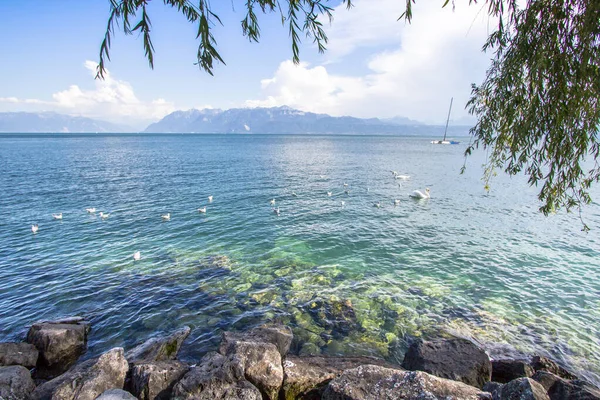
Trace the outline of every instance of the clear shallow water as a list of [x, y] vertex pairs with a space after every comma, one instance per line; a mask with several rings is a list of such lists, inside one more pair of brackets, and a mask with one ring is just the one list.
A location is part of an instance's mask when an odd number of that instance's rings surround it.
[[[187, 324], [195, 328], [183, 351], [184, 358], [196, 359], [215, 346], [223, 329], [242, 329], [273, 318], [292, 325], [299, 341], [294, 350], [332, 354], [369, 354], [400, 361], [411, 338], [452, 334], [474, 338], [495, 355], [518, 352], [547, 354], [596, 383], [600, 382], [600, 209], [597, 202], [585, 209], [584, 218], [593, 231], [585, 235], [576, 216], [559, 214], [546, 218], [538, 213], [535, 192], [520, 179], [498, 176], [487, 194], [480, 179], [483, 154], [470, 157], [466, 174], [459, 176], [464, 146], [432, 146], [426, 138], [266, 136], [0, 136], [0, 340], [21, 339], [32, 321], [76, 314], [86, 315], [93, 323], [88, 357], [114, 346], [131, 346], [151, 335]], [[411, 201], [409, 192], [430, 186], [433, 199], [423, 202]], [[413, 178], [399, 187], [389, 170], [409, 174]], [[85, 212], [87, 206], [112, 213], [106, 221]], [[274, 215], [268, 202], [275, 197], [282, 215]], [[134, 263], [132, 253], [140, 249], [143, 260]], [[65, 214], [62, 223], [51, 219], [54, 212]], [[207, 204], [209, 213], [201, 216], [196, 209]], [[170, 222], [161, 222], [161, 213], [172, 213]], [[37, 236], [30, 232], [32, 222], [40, 224]], [[381, 200], [381, 210], [372, 206]]]

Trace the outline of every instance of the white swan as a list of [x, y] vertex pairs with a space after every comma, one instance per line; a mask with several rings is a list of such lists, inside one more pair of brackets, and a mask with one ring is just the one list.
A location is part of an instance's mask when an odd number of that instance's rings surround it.
[[378, 200], [378, 202], [374, 203], [374, 207], [379, 208], [381, 208], [381, 204]]
[[211, 195], [209, 196], [208, 197], [208, 201], [211, 202], [213, 201], [213, 196]]
[[280, 211], [279, 207], [273, 209], [274, 215], [275, 213], [278, 217], [280, 215]]
[[56, 213], [52, 214], [53, 219], [58, 220], [62, 220], [63, 216], [63, 214], [61, 213]]
[[400, 204], [400, 200], [399, 199], [395, 199], [394, 201], [394, 205], [397, 206]]
[[89, 213], [94, 213], [96, 212], [96, 208], [86, 208], [86, 211]]
[[108, 213], [100, 212], [99, 215], [101, 218], [102, 219], [107, 219], [110, 215], [110, 213]]
[[395, 175], [395, 179], [407, 180], [410, 179], [410, 175], [402, 175], [398, 174], [400, 175]]
[[345, 205], [345, 201], [341, 201], [341, 206], [344, 207]]
[[343, 183], [344, 188], [345, 187], [348, 187], [348, 184], [347, 183]]
[[35, 224], [31, 226], [31, 230], [34, 234], [37, 233], [39, 228], [37, 224]]
[[201, 213], [206, 213], [207, 209], [206, 205], [205, 207], [199, 208], [198, 207], [198, 212]]
[[170, 221], [171, 215], [170, 213], [166, 213], [166, 214], [161, 215], [161, 218], [165, 221]]
[[428, 188], [426, 188], [424, 192], [419, 191], [421, 190], [416, 190], [412, 192], [409, 196], [412, 198], [417, 199], [429, 199], [430, 197], [430, 189]]
[[327, 192], [327, 196], [330, 197], [332, 196], [332, 192]]
[[133, 258], [135, 261], [139, 261], [141, 259], [141, 255], [140, 251], [136, 251], [133, 255]]
[[294, 192], [292, 192], [292, 196], [295, 197], [297, 197], [297, 194]]
[[270, 205], [275, 205], [276, 201], [275, 199], [271, 199], [270, 201]]

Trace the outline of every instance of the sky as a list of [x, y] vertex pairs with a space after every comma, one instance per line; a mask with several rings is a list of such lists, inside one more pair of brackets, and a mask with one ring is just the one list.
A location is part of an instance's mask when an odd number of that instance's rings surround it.
[[17, 111], [50, 111], [111, 121], [140, 129], [174, 111], [195, 108], [269, 107], [285, 105], [305, 111], [360, 117], [387, 118], [401, 116], [427, 123], [441, 124], [445, 122], [450, 98], [455, 98], [451, 121], [462, 123], [473, 121], [465, 108], [473, 84], [482, 83], [491, 56], [480, 51], [493, 26], [481, 4], [469, 6], [467, 0], [456, 0], [456, 6], [442, 8], [443, 0], [419, 0], [414, 7], [412, 24], [399, 19], [405, 0], [354, 0], [354, 7], [349, 10], [337, 0], [328, 2], [334, 9], [334, 21], [324, 24], [329, 40], [325, 54], [319, 54], [315, 45], [308, 39], [301, 46], [301, 64], [293, 65], [289, 35], [278, 14], [260, 15], [261, 43], [251, 43], [242, 34], [240, 22], [244, 15], [244, 0], [212, 1], [213, 8], [224, 24], [214, 28], [218, 49], [227, 65], [217, 64], [212, 77], [194, 65], [197, 47], [196, 28], [174, 10], [166, 7], [158, 0], [150, 1], [148, 13], [152, 22], [152, 36], [156, 52], [154, 69], [150, 69], [144, 55], [141, 38], [137, 35], [128, 36], [117, 30], [112, 41], [111, 60], [107, 65], [109, 73], [104, 81], [94, 79], [99, 51], [110, 9], [110, 0], [9, 0], [0, 2], [0, 112]]

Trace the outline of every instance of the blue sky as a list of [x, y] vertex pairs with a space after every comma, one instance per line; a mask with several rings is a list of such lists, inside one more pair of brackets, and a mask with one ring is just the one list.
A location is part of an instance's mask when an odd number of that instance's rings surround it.
[[156, 0], [150, 2], [149, 13], [153, 26], [152, 32], [156, 55], [154, 71], [147, 66], [140, 38], [117, 32], [113, 40], [109, 78], [102, 82], [94, 80], [94, 69], [109, 12], [109, 0], [20, 0], [0, 2], [0, 111], [53, 111], [108, 120], [141, 127], [175, 110], [206, 107], [221, 108], [287, 105], [307, 111], [363, 117], [382, 117], [403, 116], [430, 123], [443, 123], [450, 97], [455, 96], [454, 121], [468, 119], [464, 106], [470, 91], [470, 84], [481, 82], [490, 57], [479, 50], [491, 28], [484, 11], [463, 1], [454, 9], [441, 7], [443, 1], [423, 0], [417, 3], [413, 24], [396, 21], [402, 10], [402, 0], [355, 0], [355, 7], [348, 11], [337, 2], [329, 2], [336, 7], [334, 23], [326, 28], [330, 41], [327, 53], [321, 56], [310, 42], [304, 43], [301, 50], [302, 65], [292, 65], [289, 37], [277, 14], [261, 15], [262, 38], [260, 43], [250, 43], [241, 34], [240, 21], [243, 17], [244, 1], [213, 1], [214, 10], [225, 24], [214, 28], [219, 50], [228, 65], [217, 65], [213, 77], [193, 66], [197, 45], [195, 38], [196, 27], [188, 23], [183, 17]]

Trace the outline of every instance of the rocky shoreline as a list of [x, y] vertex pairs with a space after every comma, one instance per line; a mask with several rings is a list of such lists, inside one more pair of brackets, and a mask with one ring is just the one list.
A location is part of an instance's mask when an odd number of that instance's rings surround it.
[[370, 357], [329, 357], [317, 355], [295, 355], [290, 353], [293, 339], [292, 329], [284, 325], [269, 323], [245, 332], [224, 332], [218, 349], [207, 354], [194, 365], [176, 359], [178, 352], [192, 330], [187, 326], [166, 336], [152, 338], [132, 349], [114, 348], [93, 359], [77, 362], [86, 349], [91, 324], [82, 318], [73, 317], [54, 321], [39, 322], [32, 325], [24, 343], [0, 343], [0, 400], [72, 400], [185, 399], [262, 400], [320, 399], [331, 400], [401, 399], [437, 399], [548, 400], [571, 399], [600, 400], [600, 390], [581, 380], [548, 358], [535, 356], [525, 360], [505, 359], [491, 360], [486, 352], [468, 340], [455, 338], [428, 341], [418, 340], [410, 346], [401, 365]]

